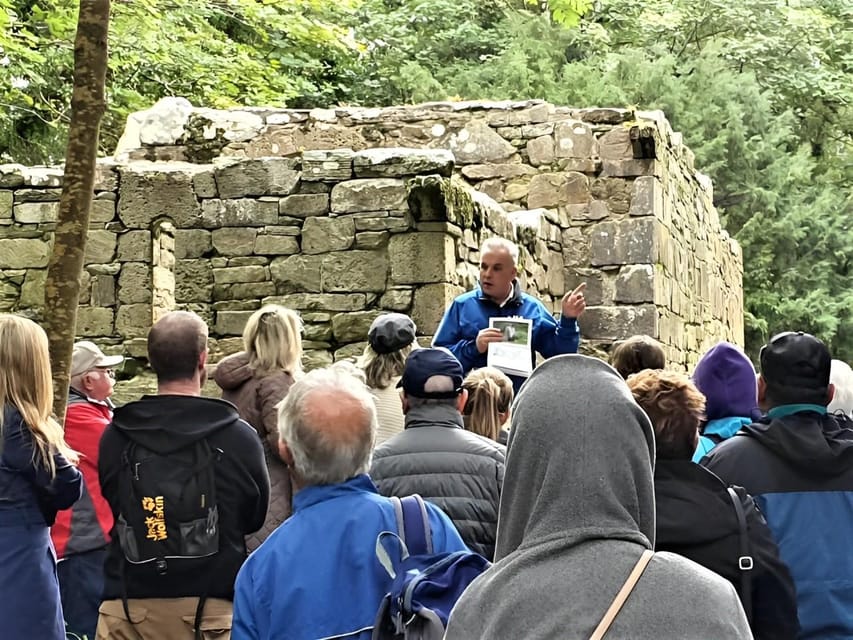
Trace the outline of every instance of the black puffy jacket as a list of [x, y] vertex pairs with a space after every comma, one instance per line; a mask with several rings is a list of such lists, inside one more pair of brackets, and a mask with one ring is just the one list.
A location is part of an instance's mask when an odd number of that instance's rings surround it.
[[439, 507], [450, 517], [468, 547], [492, 561], [494, 554], [498, 509], [504, 474], [505, 446], [462, 429], [462, 417], [454, 407], [447, 405], [421, 405], [411, 408], [406, 416], [404, 431], [388, 440], [375, 450], [370, 475], [382, 495], [402, 497], [416, 493]]
[[751, 572], [751, 594], [742, 593], [738, 559], [740, 555], [740, 530], [734, 506], [726, 485], [719, 477], [689, 460], [674, 460], [658, 459], [655, 469], [655, 491], [657, 516], [656, 551], [669, 551], [685, 556], [726, 578], [735, 586], [742, 601], [750, 599], [753, 613], [751, 627], [756, 640], [795, 640], [799, 631], [795, 589], [789, 569], [780, 559], [776, 542], [761, 513], [751, 497], [741, 487], [734, 487], [742, 505], [747, 524], [750, 553], [754, 561], [754, 568]]

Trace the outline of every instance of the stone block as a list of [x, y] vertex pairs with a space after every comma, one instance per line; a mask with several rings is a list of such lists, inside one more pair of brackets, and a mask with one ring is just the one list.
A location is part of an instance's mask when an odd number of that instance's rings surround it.
[[623, 214], [629, 211], [632, 198], [633, 182], [620, 178], [598, 178], [593, 180], [590, 186], [590, 193], [593, 198], [607, 201], [608, 207], [613, 214]]
[[629, 265], [621, 268], [615, 282], [615, 293], [614, 298], [617, 303], [637, 304], [654, 302], [655, 292], [655, 275], [654, 268], [650, 263], [640, 265]]
[[331, 324], [332, 334], [338, 343], [346, 343], [366, 340], [367, 335], [370, 325], [376, 317], [382, 314], [382, 311], [376, 310], [369, 311], [361, 311], [346, 313], [339, 313], [332, 317]]
[[232, 158], [218, 159], [214, 162], [214, 174], [219, 195], [222, 199], [240, 198], [251, 196], [286, 196], [294, 191], [301, 177], [298, 160], [293, 158], [265, 157], [267, 158], [240, 159], [236, 160]]
[[302, 363], [306, 372], [314, 369], [327, 367], [333, 364], [333, 357], [328, 351], [322, 350], [308, 350], [303, 353]]
[[556, 124], [554, 133], [555, 143], [555, 155], [559, 158], [591, 158], [598, 155], [598, 144], [593, 134], [591, 127], [585, 123], [576, 121], [564, 121]]
[[216, 229], [212, 230], [211, 239], [213, 247], [219, 255], [226, 256], [247, 256], [253, 253], [255, 239], [258, 233], [257, 229], [249, 228], [230, 227], [228, 228]]
[[107, 264], [113, 262], [116, 253], [117, 243], [117, 234], [104, 230], [88, 230], [85, 248], [84, 264]]
[[348, 249], [352, 246], [355, 240], [355, 222], [352, 217], [331, 218], [323, 217], [306, 218], [302, 231], [302, 251], [306, 254], [315, 254]]
[[353, 157], [353, 170], [356, 178], [364, 178], [387, 177], [391, 178], [424, 174], [436, 174], [447, 177], [452, 174], [454, 163], [454, 157], [452, 153], [443, 149], [378, 148], [357, 152]]
[[191, 227], [197, 225], [201, 218], [201, 209], [193, 188], [193, 175], [206, 170], [202, 166], [182, 163], [163, 163], [133, 162], [118, 168], [120, 176], [119, 189], [118, 212], [119, 217], [126, 227], [133, 229], [149, 229], [153, 221], [162, 217], [168, 217], [179, 227]]
[[323, 256], [313, 255], [293, 255], [286, 258], [275, 258], [269, 266], [273, 283], [282, 284], [287, 288], [305, 292], [322, 292], [321, 281], [321, 269]]
[[263, 299], [262, 304], [279, 304], [286, 307], [298, 310], [323, 311], [350, 311], [363, 310], [366, 304], [366, 295], [361, 293], [337, 294], [296, 293], [280, 296], [275, 296]]
[[630, 160], [603, 160], [601, 177], [624, 177], [647, 176], [652, 175], [657, 176], [661, 176], [661, 168], [658, 162], [653, 159], [634, 159]]
[[469, 122], [457, 133], [451, 135], [447, 142], [448, 147], [453, 153], [457, 163], [461, 165], [468, 164], [475, 164], [498, 163], [512, 157], [517, 152], [514, 147], [484, 122], [479, 120]]
[[244, 300], [248, 299], [255, 300], [270, 296], [276, 294], [276, 287], [274, 283], [269, 281], [262, 282], [240, 283], [219, 285], [215, 284], [213, 290], [213, 299], [217, 301], [227, 301]]
[[347, 251], [328, 254], [324, 256], [321, 275], [323, 292], [381, 292], [385, 291], [388, 268], [388, 258], [385, 253], [372, 251]]
[[92, 306], [108, 307], [116, 306], [116, 288], [115, 277], [108, 275], [99, 275], [92, 278], [91, 295]]
[[353, 360], [363, 354], [366, 345], [366, 341], [359, 342], [348, 344], [334, 351], [334, 361], [339, 362], [345, 360]]
[[330, 201], [328, 193], [319, 193], [317, 194], [298, 194], [285, 197], [279, 201], [279, 215], [289, 216], [297, 218], [306, 218], [312, 216], [328, 215], [330, 208]]
[[528, 140], [527, 147], [528, 157], [531, 165], [536, 166], [550, 165], [555, 159], [555, 145], [554, 140], [550, 135], [540, 137]]
[[393, 234], [409, 230], [414, 226], [413, 222], [409, 216], [404, 217], [373, 216], [362, 218], [355, 218], [355, 228], [357, 232], [366, 231], [387, 231]]
[[629, 215], [636, 216], [654, 216], [663, 210], [663, 198], [662, 187], [659, 180], [653, 176], [641, 176], [634, 181], [630, 207], [628, 211]]
[[332, 181], [349, 180], [353, 174], [353, 158], [354, 152], [350, 149], [334, 149], [332, 150], [309, 150], [304, 152], [302, 157], [303, 171], [303, 180], [310, 181]]
[[213, 170], [208, 170], [194, 174], [192, 181], [194, 192], [198, 198], [216, 198], [218, 194], [216, 181]]
[[122, 338], [142, 338], [146, 337], [152, 324], [152, 308], [150, 304], [125, 304], [119, 306], [115, 318], [115, 330]]
[[13, 204], [14, 198], [12, 190], [0, 190], [0, 220], [10, 220], [13, 215]]
[[436, 283], [418, 287], [414, 293], [411, 316], [417, 327], [419, 334], [433, 335], [438, 327], [445, 311], [456, 296], [460, 295], [464, 290], [460, 287], [445, 283]]
[[24, 173], [27, 169], [23, 165], [15, 164], [0, 164], [0, 188], [13, 188], [23, 185], [25, 181]]
[[97, 198], [92, 201], [90, 212], [90, 224], [105, 224], [114, 220], [116, 212], [116, 200], [105, 198]]
[[563, 257], [565, 265], [584, 266], [590, 265], [590, 248], [588, 239], [579, 228], [573, 227], [563, 231], [562, 237]]
[[268, 279], [268, 272], [266, 267], [257, 265], [252, 266], [243, 266], [218, 268], [213, 269], [214, 284], [227, 284], [249, 282], [262, 282]]
[[382, 309], [404, 313], [408, 312], [413, 300], [413, 289], [388, 289], [381, 297], [379, 301], [379, 305]]
[[593, 229], [590, 238], [591, 264], [595, 266], [656, 263], [657, 249], [655, 244], [656, 234], [655, 220], [648, 218], [637, 218], [615, 222], [604, 222], [596, 224]]
[[0, 268], [5, 269], [42, 268], [47, 266], [50, 254], [50, 244], [40, 239], [14, 238], [12, 239], [0, 239]]
[[245, 310], [247, 311], [216, 311], [213, 330], [216, 335], [241, 335], [248, 320], [255, 311]]
[[521, 137], [527, 139], [533, 139], [551, 135], [554, 131], [554, 123], [548, 122], [544, 122], [536, 124], [524, 125], [521, 128]]
[[81, 306], [77, 308], [76, 330], [77, 336], [83, 336], [88, 338], [102, 336], [112, 336], [114, 317], [112, 309], [100, 307]]
[[134, 261], [137, 262], [150, 262], [152, 257], [152, 246], [151, 235], [150, 231], [135, 230], [123, 232], [118, 237], [117, 261], [122, 262]]
[[178, 260], [200, 258], [212, 251], [212, 239], [211, 232], [199, 229], [177, 229], [175, 232], [175, 258]]
[[386, 231], [380, 231], [378, 232], [361, 232], [356, 234], [354, 248], [357, 249], [367, 250], [378, 249], [385, 246], [387, 244], [390, 234]]
[[202, 203], [202, 218], [200, 226], [214, 229], [225, 226], [238, 227], [257, 227], [278, 223], [278, 199], [271, 200], [244, 198], [246, 199], [218, 200], [207, 200]]
[[562, 173], [546, 173], [533, 176], [529, 185], [527, 206], [531, 209], [546, 207], [553, 207], [568, 204], [584, 204], [590, 200], [590, 191], [589, 180], [584, 174], [577, 172]]
[[622, 160], [633, 159], [633, 147], [631, 142], [629, 129], [622, 127], [616, 127], [606, 132], [599, 140], [599, 155], [602, 159], [611, 160]]
[[42, 269], [28, 269], [23, 282], [20, 293], [19, 306], [23, 308], [38, 308], [43, 306], [44, 302], [45, 284], [47, 271]]
[[59, 202], [61, 197], [61, 189], [19, 189], [14, 192], [14, 200], [16, 204], [22, 203], [45, 202]]
[[307, 322], [303, 327], [303, 339], [313, 341], [328, 342], [332, 340], [332, 328], [330, 323], [313, 323]]
[[462, 167], [461, 172], [464, 177], [472, 181], [492, 179], [506, 179], [535, 174], [536, 170], [527, 165], [519, 163], [511, 163], [507, 164], [473, 164]]
[[[152, 278], [150, 265], [143, 263], [129, 262], [123, 264], [118, 279], [119, 292], [118, 299], [121, 304], [150, 303], [152, 299]], [[100, 278], [105, 276], [97, 276]]]
[[175, 299], [180, 302], [207, 302], [211, 300], [213, 283], [213, 269], [209, 260], [199, 259], [183, 259], [177, 261], [175, 267]]
[[454, 241], [450, 235], [443, 233], [419, 232], [418, 233], [398, 234], [391, 237], [389, 241], [388, 255], [391, 266], [391, 284], [416, 284], [451, 281], [456, 266]]
[[633, 335], [643, 334], [655, 337], [658, 331], [657, 308], [651, 304], [634, 306], [610, 306], [588, 307], [585, 312], [579, 319], [581, 333], [587, 340], [623, 340]]
[[59, 210], [59, 201], [55, 202], [28, 202], [14, 205], [14, 218], [16, 222], [23, 224], [39, 224], [49, 222], [55, 222], [58, 216]]
[[399, 179], [382, 178], [378, 179], [361, 179], [342, 182], [334, 186], [331, 192], [331, 211], [338, 214], [377, 211], [404, 211], [408, 210], [407, 202], [408, 192], [404, 181]]
[[265, 235], [258, 235], [254, 244], [254, 253], [265, 255], [290, 255], [298, 253], [300, 250], [299, 244], [295, 236], [287, 235], [263, 234]]

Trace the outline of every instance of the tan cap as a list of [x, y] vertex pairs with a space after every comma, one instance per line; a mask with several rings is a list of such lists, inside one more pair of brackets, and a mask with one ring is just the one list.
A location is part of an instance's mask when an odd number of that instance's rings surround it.
[[73, 377], [97, 367], [107, 368], [114, 367], [122, 363], [124, 359], [122, 355], [106, 356], [93, 342], [87, 341], [82, 341], [74, 344], [73, 350], [70, 376]]

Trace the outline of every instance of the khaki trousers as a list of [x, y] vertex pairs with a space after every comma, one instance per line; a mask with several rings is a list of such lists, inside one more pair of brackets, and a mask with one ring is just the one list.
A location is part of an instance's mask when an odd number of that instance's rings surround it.
[[[104, 601], [100, 606], [96, 640], [195, 640], [193, 629], [198, 598], [186, 598], [170, 598], [128, 599], [128, 608], [133, 624], [127, 621], [121, 599]], [[203, 640], [230, 640], [232, 621], [232, 601], [215, 598], [207, 598], [200, 624]]]

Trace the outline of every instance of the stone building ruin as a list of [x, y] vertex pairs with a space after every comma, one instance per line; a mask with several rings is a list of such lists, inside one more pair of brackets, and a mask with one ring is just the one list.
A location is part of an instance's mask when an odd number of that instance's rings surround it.
[[[167, 99], [131, 118], [114, 157], [99, 160], [80, 300], [77, 334], [144, 363], [146, 333], [153, 320], [171, 308], [197, 311], [211, 326], [212, 361], [241, 348], [240, 335], [247, 317], [264, 303], [276, 302], [298, 310], [303, 318], [307, 366], [317, 366], [361, 352], [369, 323], [384, 310], [410, 313], [427, 342], [451, 298], [476, 284], [480, 240], [495, 234], [520, 243], [522, 286], [556, 310], [563, 293], [585, 280], [589, 307], [581, 322], [583, 348], [594, 352], [637, 332], [660, 339], [672, 364], [689, 367], [708, 346], [722, 339], [743, 343], [742, 260], [739, 247], [721, 227], [709, 180], [694, 168], [693, 155], [661, 113], [610, 109], [573, 109], [536, 101], [488, 103], [452, 102], [377, 109], [350, 108], [302, 110], [248, 108], [223, 111], [195, 108], [183, 99]], [[38, 317], [62, 180], [61, 169], [1, 165], [0, 170], [0, 309]]]

